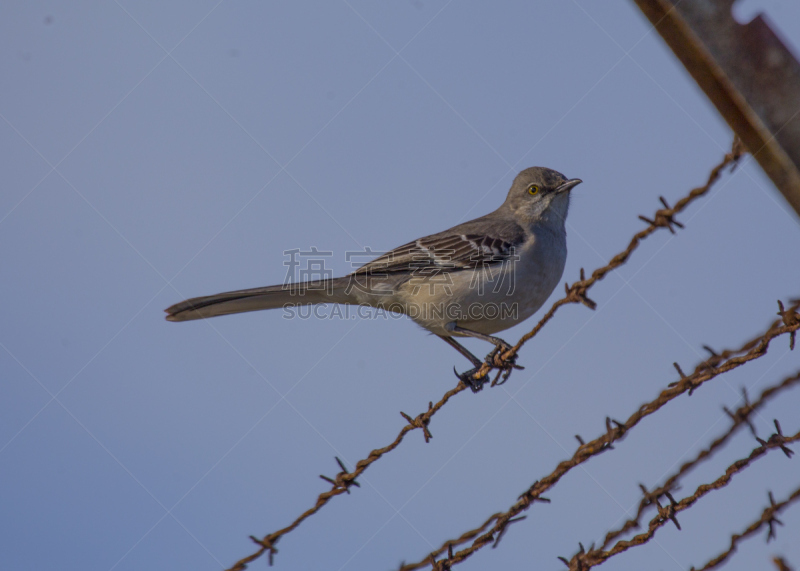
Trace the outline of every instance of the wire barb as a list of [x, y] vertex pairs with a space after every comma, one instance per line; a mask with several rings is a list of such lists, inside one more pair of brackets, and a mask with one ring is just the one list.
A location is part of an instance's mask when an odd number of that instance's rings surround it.
[[644, 221], [654, 228], [663, 227], [667, 228], [672, 234], [676, 234], [673, 226], [683, 229], [684, 225], [674, 219], [674, 217], [677, 213], [676, 209], [671, 208], [664, 197], [660, 195], [659, 199], [664, 207], [656, 212], [654, 218], [650, 219], [641, 215], [638, 218]]
[[670, 520], [674, 523], [678, 530], [682, 529], [676, 517], [675, 509], [678, 504], [670, 493], [671, 492], [664, 492], [664, 494], [668, 499], [670, 503], [666, 506], [661, 506], [658, 497], [654, 498], [658, 511], [659, 516], [663, 521]]
[[343, 489], [347, 494], [351, 494], [349, 488], [352, 486], [360, 487], [360, 483], [355, 480], [355, 476], [349, 472], [339, 457], [334, 457], [341, 470], [334, 479], [324, 475], [318, 476], [322, 479], [328, 482], [336, 489]]
[[791, 459], [794, 451], [787, 447], [786, 444], [789, 440], [783, 435], [780, 424], [776, 418], [773, 421], [776, 428], [776, 433], [772, 434], [765, 444], [770, 445], [778, 445], [787, 458]]
[[500, 530], [499, 533], [492, 546], [493, 549], [497, 547], [501, 540], [504, 536], [509, 526], [514, 523], [524, 520], [528, 517], [526, 516], [519, 516], [519, 517], [508, 519], [504, 524]]
[[[792, 305], [785, 311], [782, 301], [778, 299], [779, 311], [777, 315], [781, 316], [783, 323], [788, 326], [797, 323], [800, 319], [800, 315], [797, 311], [800, 306], [800, 300], [792, 300]], [[795, 332], [790, 333], [790, 350], [793, 350], [795, 345]]]
[[[430, 417], [423, 413], [413, 418], [401, 411], [400, 414], [413, 428], [421, 428], [423, 432], [424, 438], [426, 443], [429, 443], [432, 438], [432, 435], [428, 428], [428, 425], [430, 421]], [[430, 412], [432, 408], [432, 403], [429, 403], [429, 407], [428, 412]]]

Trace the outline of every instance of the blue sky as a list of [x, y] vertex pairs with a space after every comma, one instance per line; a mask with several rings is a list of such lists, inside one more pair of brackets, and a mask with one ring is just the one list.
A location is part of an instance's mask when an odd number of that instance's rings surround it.
[[[392, 441], [404, 423], [399, 410], [415, 416], [456, 384], [451, 367], [467, 368], [464, 358], [405, 319], [284, 318], [277, 310], [174, 325], [163, 320], [163, 308], [188, 297], [283, 282], [287, 249], [316, 247], [333, 253], [328, 262], [337, 275], [352, 270], [344, 253], [365, 248], [384, 250], [489, 212], [501, 203], [516, 172], [531, 165], [546, 166], [585, 181], [572, 193], [565, 281], [601, 265], [623, 248], [664, 197], [671, 203], [701, 184], [729, 147], [732, 133], [632, 2], [555, 1], [493, 3], [422, 0], [396, 2], [119, 2], [5, 2], [0, 9], [0, 173], [0, 293], [0, 551], [5, 567], [19, 569], [221, 569], [253, 551], [248, 534], [262, 535], [288, 524], [328, 487], [317, 475], [337, 473], [336, 455], [350, 465]], [[516, 501], [517, 495], [575, 451], [575, 433], [591, 439], [603, 432], [605, 416], [624, 418], [675, 378], [674, 360], [689, 370], [706, 355], [701, 346], [734, 347], [765, 328], [777, 310], [776, 300], [799, 296], [798, 218], [750, 158], [679, 217], [687, 229], [656, 234], [590, 293], [599, 307], [567, 306], [520, 354], [521, 370], [504, 386], [456, 397], [432, 420], [430, 444], [417, 433], [363, 474], [360, 489], [336, 499], [280, 542], [275, 565], [284, 569], [389, 569], [419, 558]], [[766, 357], [716, 380], [639, 425], [616, 449], [571, 472], [494, 550], [484, 549], [461, 568], [556, 568], [583, 543], [595, 542], [636, 507], [639, 481], [652, 487], [729, 425], [721, 406], [738, 407], [743, 385], [753, 395], [797, 369], [800, 361], [782, 338]], [[609, 569], [684, 569], [701, 565], [762, 512], [769, 489], [780, 499], [799, 484], [797, 464], [774, 452], [681, 517], [683, 532], [666, 526], [651, 543], [607, 562]], [[777, 540], [766, 547], [761, 537], [744, 544], [730, 568], [765, 568], [774, 553], [800, 565], [800, 509], [785, 513]], [[778, 0], [736, 4], [741, 19], [765, 8], [795, 54], [800, 51], [800, 8]], [[767, 438], [777, 417], [788, 435], [799, 429], [800, 390], [774, 401], [754, 419], [761, 436]], [[757, 445], [743, 431], [719, 457], [686, 480], [681, 498]], [[502, 334], [513, 342], [535, 325], [532, 319]], [[486, 344], [467, 342], [478, 355], [488, 351]]]

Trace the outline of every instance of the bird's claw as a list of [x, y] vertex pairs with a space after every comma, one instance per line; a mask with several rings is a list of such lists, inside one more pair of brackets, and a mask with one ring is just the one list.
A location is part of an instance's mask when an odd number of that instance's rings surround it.
[[524, 367], [516, 364], [518, 354], [514, 354], [507, 359], [502, 356], [512, 348], [508, 344], [502, 345], [497, 345], [493, 351], [486, 357], [486, 363], [493, 368], [498, 369], [498, 374], [492, 382], [491, 386], [500, 385], [506, 382], [514, 369], [522, 370]]
[[525, 368], [515, 363], [519, 355], [515, 353], [510, 357], [504, 360], [503, 355], [513, 348], [508, 345], [504, 344], [502, 345], [498, 345], [487, 356], [485, 361], [493, 368], [506, 369], [512, 368], [517, 369], [523, 369]]
[[474, 394], [482, 390], [483, 386], [486, 381], [485, 376], [480, 378], [476, 378], [476, 374], [482, 367], [476, 367], [462, 373], [458, 373], [454, 366], [454, 373], [464, 385], [471, 389]]
[[494, 350], [488, 354], [485, 360], [485, 364], [489, 366], [488, 371], [479, 377], [477, 375], [484, 367], [483, 365], [477, 366], [469, 370], [459, 374], [454, 367], [454, 373], [464, 385], [468, 387], [475, 393], [479, 392], [488, 381], [487, 374], [490, 369], [497, 369], [498, 373], [494, 380], [491, 382], [491, 386], [499, 385], [505, 383], [514, 369], [521, 370], [525, 368], [515, 363], [519, 355], [515, 354], [506, 359], [502, 356], [512, 348], [508, 344], [496, 345]]

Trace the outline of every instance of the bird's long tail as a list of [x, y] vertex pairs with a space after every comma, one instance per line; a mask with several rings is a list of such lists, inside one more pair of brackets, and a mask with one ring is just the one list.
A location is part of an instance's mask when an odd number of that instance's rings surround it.
[[230, 314], [278, 308], [288, 305], [302, 305], [322, 303], [353, 303], [347, 292], [350, 281], [347, 277], [333, 279], [263, 287], [222, 293], [189, 299], [166, 308], [167, 321], [185, 321]]

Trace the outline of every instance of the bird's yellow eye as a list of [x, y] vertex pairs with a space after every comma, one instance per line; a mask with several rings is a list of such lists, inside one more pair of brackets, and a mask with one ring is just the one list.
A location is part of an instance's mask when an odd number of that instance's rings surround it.
[[530, 195], [536, 195], [539, 191], [540, 190], [538, 185], [533, 184], [528, 187], [528, 191]]

